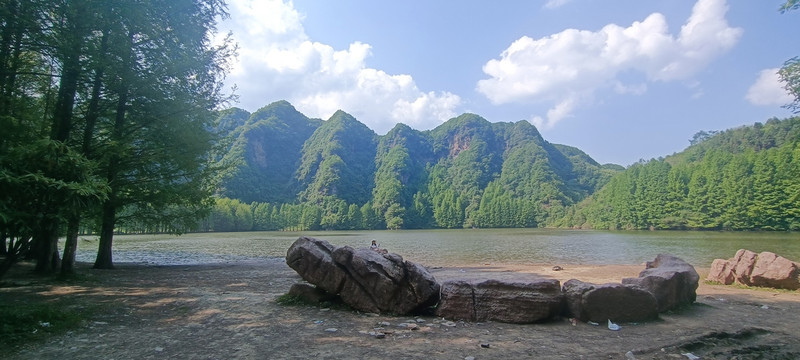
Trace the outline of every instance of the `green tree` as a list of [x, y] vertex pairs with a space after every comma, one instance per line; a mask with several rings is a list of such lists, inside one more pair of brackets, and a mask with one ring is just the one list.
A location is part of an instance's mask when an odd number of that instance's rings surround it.
[[273, 208], [271, 204], [267, 203], [253, 203], [251, 205], [253, 213], [253, 230], [276, 230], [278, 229], [273, 218]]
[[121, 12], [115, 27], [112, 51], [120, 60], [111, 65], [115, 77], [109, 78], [108, 95], [112, 110], [107, 124], [98, 124], [99, 130], [108, 133], [108, 143], [99, 145], [103, 152], [103, 171], [112, 189], [102, 208], [100, 239], [95, 268], [113, 268], [112, 245], [117, 211], [133, 204], [147, 201], [156, 212], [175, 204], [186, 210], [181, 216], [195, 220], [207, 212], [214, 186], [210, 181], [214, 170], [205, 165], [211, 146], [211, 136], [209, 132], [216, 108], [224, 101], [219, 80], [224, 74], [224, 61], [231, 53], [227, 45], [212, 48], [210, 41], [217, 16], [224, 15], [224, 4], [217, 0], [190, 0], [163, 1], [115, 7], [110, 4], [105, 6], [112, 13]]

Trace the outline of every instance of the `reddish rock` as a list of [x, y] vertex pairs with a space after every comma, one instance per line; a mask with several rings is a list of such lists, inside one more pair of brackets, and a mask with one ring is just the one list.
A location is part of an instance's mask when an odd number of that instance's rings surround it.
[[655, 296], [648, 291], [637, 286], [612, 283], [597, 285], [571, 279], [564, 284], [563, 291], [565, 298], [565, 315], [583, 321], [603, 322], [610, 320], [617, 322], [631, 322], [651, 320], [658, 317], [658, 306]]
[[441, 293], [440, 300], [437, 310], [437, 316], [453, 319], [472, 321], [497, 321], [511, 323], [533, 323], [553, 318], [561, 313], [563, 300], [559, 281], [552, 279], [538, 279], [527, 282], [519, 281], [505, 281], [492, 279], [483, 281], [469, 280], [455, 280], [446, 282], [441, 285]]
[[761, 252], [758, 256], [750, 277], [750, 282], [752, 286], [767, 287], [795, 290], [800, 288], [800, 282], [798, 279], [798, 264], [771, 252]]
[[715, 259], [711, 266], [711, 268], [707, 277], [706, 280], [720, 283], [726, 285], [730, 285], [735, 281], [735, 277], [733, 271], [734, 266], [729, 260], [719, 259]]
[[654, 261], [647, 263], [647, 268], [640, 273], [638, 278], [628, 278], [622, 279], [622, 283], [628, 285], [636, 285], [648, 291], [654, 295], [658, 303], [658, 311], [662, 312], [693, 303], [696, 299], [696, 290], [699, 284], [699, 276], [693, 266], [674, 256], [665, 254], [659, 254]]
[[739, 249], [730, 262], [734, 265], [733, 271], [734, 277], [736, 282], [746, 285], [751, 285], [750, 278], [755, 265], [756, 260], [758, 256], [756, 253], [745, 249]]

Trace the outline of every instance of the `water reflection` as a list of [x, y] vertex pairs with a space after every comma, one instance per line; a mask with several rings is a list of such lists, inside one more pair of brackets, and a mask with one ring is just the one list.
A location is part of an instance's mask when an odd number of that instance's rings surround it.
[[[707, 267], [716, 258], [729, 258], [741, 247], [758, 252], [771, 251], [796, 261], [800, 259], [800, 233], [740, 233], [667, 231], [663, 232], [625, 232], [524, 229], [482, 229], [478, 230], [441, 230], [306, 232], [201, 233], [180, 236], [156, 235], [115, 236], [114, 259], [118, 262], [135, 262], [165, 265], [239, 261], [243, 260], [284, 257], [289, 246], [302, 234], [327, 240], [337, 246], [367, 247], [373, 238], [380, 246], [401, 255], [406, 259], [430, 266], [451, 266], [471, 264], [523, 264], [527, 263], [548, 264], [638, 264], [651, 260], [659, 253], [669, 253], [680, 257], [696, 266]], [[96, 253], [97, 238], [83, 237], [79, 247], [78, 260], [92, 262]]]

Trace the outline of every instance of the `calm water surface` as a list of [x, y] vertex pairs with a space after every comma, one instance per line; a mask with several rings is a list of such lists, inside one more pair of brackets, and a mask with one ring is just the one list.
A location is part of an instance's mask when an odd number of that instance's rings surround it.
[[[393, 231], [199, 233], [179, 236], [163, 235], [119, 235], [114, 237], [114, 261], [167, 265], [228, 262], [273, 257], [285, 257], [287, 249], [301, 235], [317, 237], [338, 246], [367, 247], [373, 238], [380, 246], [401, 255], [406, 259], [428, 266], [450, 266], [493, 263], [516, 264], [536, 263], [553, 264], [639, 264], [653, 259], [658, 253], [668, 253], [678, 256], [698, 267], [709, 267], [714, 258], [730, 258], [740, 247], [758, 252], [771, 251], [795, 261], [800, 261], [800, 233], [750, 233], [667, 231], [645, 232], [626, 232], [526, 229], [483, 229], [479, 230], [415, 230]], [[93, 262], [97, 249], [97, 237], [83, 236], [79, 242], [78, 261]]]

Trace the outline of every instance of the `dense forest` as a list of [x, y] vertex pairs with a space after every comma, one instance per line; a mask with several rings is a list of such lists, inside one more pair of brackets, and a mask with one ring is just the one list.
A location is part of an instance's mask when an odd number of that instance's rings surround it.
[[[122, 226], [151, 226], [172, 231], [196, 228], [199, 219], [206, 217], [213, 203], [215, 169], [207, 161], [216, 140], [211, 128], [228, 96], [221, 91], [221, 80], [227, 71], [226, 62], [235, 49], [228, 40], [212, 46], [216, 21], [227, 14], [222, 0], [74, 1], [8, 0], [0, 3], [0, 146], [0, 278], [11, 265], [22, 259], [34, 259], [37, 272], [72, 272], [79, 231], [86, 229], [101, 234], [95, 268], [112, 268], [112, 234]], [[58, 238], [66, 238], [62, 258], [59, 253]]]
[[201, 229], [208, 231], [508, 227], [553, 227], [610, 229], [788, 230], [800, 230], [800, 118], [778, 119], [725, 131], [702, 131], [696, 134], [686, 150], [664, 158], [641, 161], [626, 169], [613, 165], [600, 165], [576, 148], [547, 143], [530, 123], [492, 123], [472, 113], [459, 116], [430, 131], [419, 132], [401, 124], [382, 137], [340, 110], [327, 121], [306, 118], [285, 101], [272, 104], [250, 115], [239, 109], [226, 110], [217, 121], [221, 131], [227, 131], [231, 150], [220, 160], [231, 165], [223, 177], [216, 205]]
[[700, 132], [692, 141], [692, 145], [682, 152], [669, 157], [637, 163], [617, 175], [601, 190], [569, 211], [569, 215], [553, 224], [558, 226], [609, 229], [688, 229], [723, 230], [800, 230], [800, 118], [794, 117], [782, 121], [773, 119], [761, 124], [718, 132]]
[[307, 118], [286, 101], [278, 101], [250, 114], [240, 109], [230, 109], [221, 113], [217, 123], [217, 131], [224, 134], [224, 151], [215, 159], [227, 170], [220, 174], [219, 198], [214, 211], [201, 229], [217, 231], [242, 230], [391, 229], [414, 228], [529, 227], [544, 226], [550, 219], [564, 217], [567, 209], [596, 191], [623, 167], [613, 165], [602, 166], [578, 149], [545, 141], [533, 125], [525, 121], [514, 123], [492, 123], [475, 114], [465, 114], [452, 119], [430, 131], [418, 131], [400, 123], [383, 136], [379, 136], [347, 113], [339, 111], [326, 121]]

